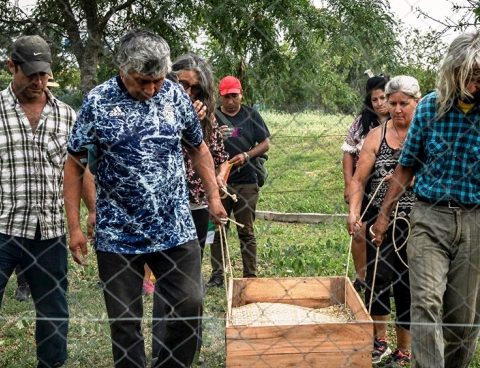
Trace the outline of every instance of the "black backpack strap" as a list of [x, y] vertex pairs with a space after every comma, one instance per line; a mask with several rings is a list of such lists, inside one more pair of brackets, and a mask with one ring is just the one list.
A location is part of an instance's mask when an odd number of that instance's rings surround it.
[[[220, 108], [215, 109], [215, 114], [222, 123], [232, 129], [234, 128], [234, 126], [220, 109]], [[249, 149], [253, 148], [255, 144], [253, 143], [244, 136], [239, 136], [241, 137], [237, 137], [247, 146], [250, 147]]]

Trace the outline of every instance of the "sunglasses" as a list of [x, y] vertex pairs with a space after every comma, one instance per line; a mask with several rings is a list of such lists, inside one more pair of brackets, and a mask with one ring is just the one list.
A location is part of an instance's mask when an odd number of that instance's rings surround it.
[[190, 93], [194, 96], [198, 98], [202, 93], [203, 92], [201, 87], [198, 85], [191, 85], [188, 81], [184, 80], [179, 80], [178, 82], [184, 89], [187, 93], [189, 89], [190, 91]]

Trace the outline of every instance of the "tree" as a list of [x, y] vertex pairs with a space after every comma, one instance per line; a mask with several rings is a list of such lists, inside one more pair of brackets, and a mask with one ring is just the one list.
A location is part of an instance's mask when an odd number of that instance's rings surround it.
[[[194, 11], [198, 6], [195, 0], [184, 0], [180, 3], [172, 0], [161, 1], [147, 0], [38, 0], [31, 12], [26, 13], [10, 1], [4, 2], [0, 7], [0, 26], [4, 29], [8, 29], [10, 37], [25, 33], [38, 33], [45, 37], [52, 45], [61, 65], [72, 63], [72, 54], [80, 69], [80, 90], [85, 93], [98, 83], [98, 76], [99, 68], [105, 67], [111, 71], [114, 66], [111, 55], [114, 47], [112, 46], [127, 29], [136, 28], [148, 28], [164, 36], [172, 48], [185, 49], [186, 40], [190, 38], [192, 32], [197, 29], [198, 17]], [[60, 70], [57, 74], [62, 75]]]

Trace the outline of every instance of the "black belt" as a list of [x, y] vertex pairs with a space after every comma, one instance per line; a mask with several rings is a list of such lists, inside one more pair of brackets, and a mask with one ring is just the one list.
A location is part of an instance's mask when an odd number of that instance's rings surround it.
[[469, 204], [461, 203], [457, 201], [453, 200], [435, 200], [417, 196], [417, 199], [422, 202], [430, 204], [437, 206], [447, 207], [453, 209], [465, 209], [469, 210], [478, 208], [479, 210], [480, 208], [480, 204]]

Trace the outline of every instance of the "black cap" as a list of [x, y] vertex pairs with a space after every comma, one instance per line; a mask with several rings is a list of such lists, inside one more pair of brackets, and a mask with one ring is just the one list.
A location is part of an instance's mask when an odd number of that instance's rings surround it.
[[38, 73], [45, 73], [52, 74], [51, 67], [51, 61], [52, 63], [50, 47], [43, 38], [37, 35], [31, 35], [29, 36], [21, 36], [13, 43], [11, 58], [13, 61], [21, 66], [23, 73], [27, 76]]

